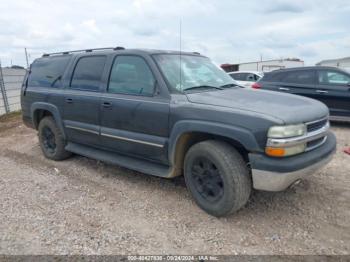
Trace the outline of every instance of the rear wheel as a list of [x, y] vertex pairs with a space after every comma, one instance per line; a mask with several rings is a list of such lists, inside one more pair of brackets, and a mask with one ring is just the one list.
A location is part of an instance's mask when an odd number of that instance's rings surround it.
[[45, 117], [40, 121], [38, 129], [38, 133], [40, 146], [45, 157], [54, 160], [62, 160], [67, 158], [72, 154], [65, 150], [66, 141], [64, 139], [62, 134], [60, 130], [57, 126], [55, 120], [50, 116]]
[[245, 205], [249, 198], [251, 191], [251, 179], [250, 174], [245, 162], [240, 154], [230, 145], [222, 141], [208, 140], [194, 145], [189, 150], [185, 158], [184, 172], [186, 184], [197, 204], [208, 213], [215, 216], [224, 216], [236, 211]]

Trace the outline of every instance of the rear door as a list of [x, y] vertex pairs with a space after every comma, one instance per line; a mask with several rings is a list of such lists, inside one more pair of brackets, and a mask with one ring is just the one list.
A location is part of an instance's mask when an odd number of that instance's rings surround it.
[[329, 107], [331, 115], [343, 117], [350, 117], [350, 75], [346, 73], [337, 70], [327, 69], [322, 69], [317, 71], [317, 76], [318, 84], [315, 92], [319, 100], [323, 102]]
[[261, 88], [265, 90], [277, 91], [281, 91], [285, 92], [290, 90], [287, 88], [280, 88], [281, 83], [281, 79], [287, 74], [284, 72], [279, 72], [281, 71], [277, 72], [271, 72], [265, 73], [263, 77], [258, 81], [259, 83], [262, 87]]
[[169, 135], [168, 130], [169, 107], [170, 99], [156, 89], [157, 82], [154, 74], [155, 66], [153, 60], [136, 55], [123, 55], [116, 55], [111, 62], [110, 74], [107, 80], [106, 91], [101, 100], [101, 141], [103, 146], [108, 149], [121, 153], [149, 159], [160, 162], [166, 162], [166, 142]]
[[70, 77], [65, 90], [64, 101], [64, 124], [67, 136], [70, 141], [83, 144], [99, 146], [99, 135], [100, 127], [99, 123], [101, 91], [100, 93], [101, 81], [106, 61], [106, 56], [102, 55], [92, 55], [90, 56], [81, 56], [76, 60], [72, 74]]
[[312, 98], [316, 98], [315, 92], [316, 80], [316, 71], [312, 69], [302, 69], [304, 70], [300, 70], [286, 71], [281, 80], [279, 84], [278, 89], [279, 91], [305, 96]]

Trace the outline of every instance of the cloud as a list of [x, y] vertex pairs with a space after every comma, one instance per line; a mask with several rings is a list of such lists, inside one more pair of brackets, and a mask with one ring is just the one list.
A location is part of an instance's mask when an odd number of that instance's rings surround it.
[[133, 32], [135, 35], [140, 36], [154, 36], [159, 34], [159, 30], [158, 30], [155, 28], [139, 28], [141, 27], [134, 29]]
[[326, 13], [319, 1], [313, 0], [276, 1], [268, 0], [237, 1], [183, 0], [172, 1], [168, 0], [104, 0], [103, 4], [96, 0], [77, 0], [73, 1], [65, 0], [48, 2], [44, 0], [15, 0], [3, 5], [0, 20], [0, 58], [3, 64], [8, 65], [12, 61], [17, 64], [25, 65], [24, 48], [26, 46], [31, 56], [31, 60], [46, 52], [109, 46], [124, 46], [128, 48], [179, 49], [179, 25], [182, 20], [182, 48], [188, 51], [198, 51], [210, 57], [217, 63], [254, 61], [262, 56], [267, 59], [286, 57], [298, 57], [306, 61], [306, 64], [312, 64], [326, 58], [349, 56], [350, 40], [349, 16], [350, 4], [348, 0], [333, 0]]
[[316, 49], [311, 46], [304, 46], [300, 47], [300, 49], [299, 54], [303, 57], [309, 58], [316, 57], [318, 54], [316, 50]]
[[90, 20], [86, 20], [82, 21], [81, 25], [87, 29], [87, 31], [94, 32], [92, 33], [96, 33], [100, 32], [99, 28], [97, 27], [95, 19], [88, 19]]
[[289, 13], [300, 13], [304, 11], [302, 7], [299, 5], [293, 3], [287, 2], [275, 2], [275, 4], [268, 6], [265, 10], [266, 13], [278, 13], [282, 12]]

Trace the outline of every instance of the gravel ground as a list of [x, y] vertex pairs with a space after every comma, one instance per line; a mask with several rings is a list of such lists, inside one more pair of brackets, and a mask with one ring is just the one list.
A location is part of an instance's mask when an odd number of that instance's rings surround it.
[[338, 125], [332, 128], [338, 138], [338, 152], [330, 164], [292, 189], [279, 193], [254, 192], [247, 206], [238, 212], [228, 217], [219, 219], [208, 215], [197, 207], [186, 189], [183, 178], [168, 180], [149, 176], [106, 164], [79, 156], [75, 156], [66, 161], [56, 162], [45, 159], [42, 154], [38, 145], [36, 131], [26, 128], [18, 116], [0, 122], [0, 254], [148, 254], [311, 254], [350, 254], [350, 156], [342, 152], [346, 146], [350, 146], [349, 125]]

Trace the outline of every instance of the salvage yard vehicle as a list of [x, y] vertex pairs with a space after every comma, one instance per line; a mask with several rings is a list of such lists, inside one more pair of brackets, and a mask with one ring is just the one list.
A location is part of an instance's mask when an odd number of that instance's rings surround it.
[[229, 72], [228, 74], [240, 85], [247, 88], [251, 88], [253, 84], [263, 77], [263, 73], [262, 72], [252, 71], [237, 71], [235, 72]]
[[262, 89], [294, 94], [308, 97], [319, 100], [327, 105], [330, 111], [330, 120], [339, 121], [350, 122], [350, 73], [344, 70], [335, 67], [317, 66], [310, 67], [304, 67], [284, 69], [274, 71], [267, 73], [256, 83], [252, 85], [253, 88], [258, 89]]
[[74, 153], [148, 174], [166, 178], [184, 175], [187, 187], [198, 205], [212, 216], [224, 216], [240, 209], [247, 203], [252, 189], [271, 191], [281, 191], [326, 164], [331, 159], [336, 147], [335, 135], [329, 131], [328, 108], [316, 100], [293, 95], [266, 91], [257, 92], [240, 88], [233, 79], [204, 56], [199, 53], [153, 50], [126, 49], [118, 47], [114, 48], [95, 49], [46, 54], [32, 63], [30, 71], [23, 84], [21, 99], [24, 123], [38, 130], [39, 143], [45, 157], [55, 160], [64, 160]]

